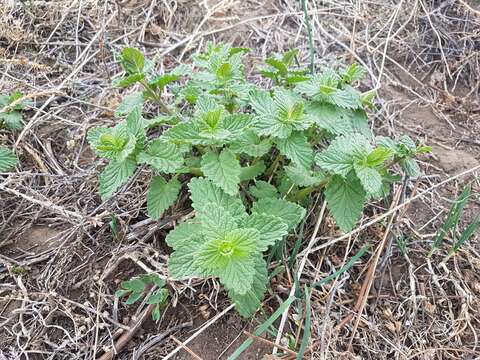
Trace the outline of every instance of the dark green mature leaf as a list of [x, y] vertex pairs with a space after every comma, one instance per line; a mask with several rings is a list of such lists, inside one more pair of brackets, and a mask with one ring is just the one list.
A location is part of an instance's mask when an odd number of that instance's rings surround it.
[[99, 192], [101, 196], [102, 200], [106, 200], [122, 185], [132, 176], [135, 171], [137, 164], [135, 159], [129, 158], [124, 159], [126, 160], [120, 161], [112, 160], [105, 168], [99, 177]]
[[233, 290], [229, 290], [228, 294], [234, 303], [236, 309], [240, 315], [246, 318], [252, 316], [260, 306], [266, 290], [266, 285], [268, 280], [268, 276], [266, 264], [262, 257], [259, 255], [254, 257], [254, 264], [255, 274], [254, 272], [252, 287], [245, 294], [241, 295], [237, 293]]
[[308, 141], [306, 136], [300, 132], [296, 131], [291, 133], [291, 134], [288, 138], [276, 140], [276, 143], [280, 153], [288, 158], [295, 164], [302, 167], [306, 168], [310, 168], [313, 162], [314, 157], [312, 148]]
[[155, 176], [151, 182], [149, 190], [147, 194], [147, 209], [149, 217], [156, 219], [160, 219], [166, 209], [167, 209], [174, 203], [178, 196], [179, 192], [181, 188], [181, 183], [175, 178], [174, 178], [167, 182], [165, 180], [162, 176]]
[[274, 244], [288, 234], [288, 225], [284, 223], [282, 219], [276, 216], [264, 213], [260, 214], [254, 213], [247, 218], [246, 218], [242, 224], [242, 226], [249, 228], [253, 228], [259, 231], [260, 234], [258, 246], [258, 250], [262, 251], [266, 251], [268, 247]]
[[12, 168], [16, 165], [18, 161], [14, 153], [8, 149], [3, 147], [0, 147], [0, 172], [3, 172], [8, 170]]
[[160, 172], [169, 173], [173, 173], [183, 165], [184, 160], [178, 145], [164, 142], [160, 139], [156, 139], [149, 143], [146, 149], [138, 155], [138, 163], [145, 163], [150, 165]]
[[253, 196], [258, 199], [271, 197], [274, 198], [278, 198], [279, 196], [278, 190], [271, 184], [261, 180], [257, 180], [259, 181], [256, 181], [255, 185], [250, 186], [249, 190], [252, 196]]
[[[10, 130], [21, 130], [24, 126], [23, 122], [23, 118], [21, 112], [17, 110], [12, 110], [8, 112], [0, 112], [0, 128], [4, 127]], [[0, 109], [1, 111], [1, 106]]]
[[238, 185], [240, 181], [241, 166], [234, 153], [227, 149], [223, 149], [220, 154], [209, 152], [203, 155], [201, 164], [201, 168], [205, 176], [211, 180], [228, 194], [235, 195], [238, 193]]
[[296, 227], [300, 223], [301, 219], [305, 216], [305, 209], [300, 206], [296, 204], [283, 199], [271, 198], [262, 198], [253, 204], [252, 213], [272, 215], [282, 219], [283, 222], [288, 225], [289, 231]]
[[236, 218], [242, 218], [246, 216], [245, 208], [242, 202], [239, 198], [229, 195], [211, 181], [204, 178], [193, 178], [188, 185], [191, 195], [192, 205], [195, 210], [199, 211], [208, 204], [213, 203], [225, 209]]
[[270, 139], [262, 139], [256, 134], [251, 130], [247, 130], [243, 132], [244, 133], [229, 145], [230, 150], [236, 153], [243, 153], [255, 157], [259, 157], [265, 155], [271, 149], [272, 143]]
[[129, 74], [141, 73], [144, 69], [145, 61], [144, 55], [138, 50], [134, 48], [124, 48], [121, 53], [120, 63], [125, 71]]
[[144, 97], [142, 92], [135, 92], [133, 93], [128, 95], [124, 97], [121, 103], [117, 108], [115, 111], [115, 116], [120, 117], [128, 114], [137, 107], [142, 109], [144, 102]]
[[244, 181], [256, 179], [255, 178], [260, 175], [263, 174], [266, 168], [265, 163], [261, 160], [253, 164], [245, 167], [241, 167], [241, 170], [239, 176], [240, 181]]
[[372, 147], [366, 138], [358, 134], [350, 134], [352, 135], [341, 136], [332, 141], [329, 147], [316, 156], [316, 163], [323, 169], [345, 177], [353, 168], [354, 163], [360, 159], [365, 159], [372, 150]]
[[351, 231], [353, 227], [360, 217], [362, 213], [366, 195], [361, 183], [355, 176], [349, 175], [346, 179], [338, 175], [334, 175], [326, 185], [325, 194], [328, 208], [332, 214], [341, 230], [345, 232]]

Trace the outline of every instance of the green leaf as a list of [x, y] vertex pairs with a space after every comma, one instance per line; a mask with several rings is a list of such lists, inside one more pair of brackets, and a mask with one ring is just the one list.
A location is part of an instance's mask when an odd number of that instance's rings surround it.
[[128, 291], [133, 292], [140, 292], [140, 293], [144, 291], [146, 284], [139, 278], [133, 278], [133, 279], [121, 282], [121, 288]]
[[190, 198], [192, 201], [192, 205], [195, 210], [199, 211], [208, 204], [213, 203], [227, 210], [234, 218], [242, 218], [246, 216], [245, 208], [242, 202], [239, 198], [228, 195], [221, 189], [208, 179], [202, 178], [193, 178], [188, 185], [190, 192]]
[[205, 205], [195, 218], [201, 224], [202, 234], [205, 236], [206, 240], [213, 240], [223, 238], [230, 232], [238, 228], [238, 224], [229, 212], [223, 208], [213, 203]]
[[332, 103], [340, 107], [347, 109], [357, 109], [361, 107], [360, 94], [354, 89], [350, 87], [346, 87], [345, 89], [338, 89], [329, 95], [328, 100]]
[[268, 276], [266, 264], [260, 255], [254, 257], [254, 264], [255, 274], [254, 272], [252, 287], [245, 294], [241, 295], [232, 290], [227, 293], [234, 303], [236, 309], [240, 315], [246, 318], [252, 316], [260, 306], [266, 290], [266, 285], [268, 280]]
[[348, 113], [343, 109], [331, 104], [314, 101], [316, 102], [311, 102], [307, 108], [307, 113], [311, 115], [312, 118], [319, 127], [326, 130], [335, 135], [344, 135], [352, 133], [353, 131], [352, 123]]
[[289, 231], [296, 227], [304, 217], [306, 213], [305, 209], [298, 205], [283, 199], [271, 198], [262, 198], [253, 204], [252, 209], [252, 213], [272, 215], [277, 217], [281, 219], [288, 227]]
[[178, 74], [173, 74], [169, 73], [171, 74], [167, 74], [156, 76], [150, 83], [149, 81], [149, 85], [153, 86], [162, 90], [168, 85], [178, 80], [181, 76]]
[[125, 126], [117, 125], [116, 127], [108, 129], [102, 128], [94, 128], [89, 131], [88, 138], [93, 149], [98, 156], [108, 159], [122, 161], [132, 154], [136, 145], [136, 139], [134, 135], [127, 133]]
[[143, 294], [142, 293], [132, 292], [129, 296], [125, 303], [125, 304], [129, 305], [133, 304], [139, 300], [140, 300]]
[[238, 229], [228, 233], [222, 238], [211, 240], [204, 244], [198, 253], [196, 264], [207, 273], [219, 277], [222, 284], [229, 290], [233, 289], [237, 293], [242, 295], [252, 288], [253, 279], [255, 272], [252, 254], [255, 249], [258, 242], [258, 231], [251, 229]]
[[140, 73], [144, 70], [145, 60], [144, 55], [138, 50], [134, 48], [124, 48], [121, 53], [120, 62], [123, 68], [128, 74]]
[[315, 173], [300, 166], [291, 165], [285, 167], [285, 172], [288, 177], [295, 185], [302, 186], [315, 186], [320, 184], [327, 178], [319, 172]]
[[187, 245], [192, 242], [195, 242], [194, 238], [198, 238], [202, 230], [200, 224], [191, 222], [184, 222], [175, 226], [175, 228], [168, 233], [165, 239], [166, 243], [171, 247], [176, 250], [182, 246]]
[[246, 167], [242, 167], [241, 169], [240, 176], [239, 174], [240, 181], [245, 181], [254, 179], [265, 171], [266, 167], [263, 161], [261, 160], [252, 165]]
[[341, 230], [345, 232], [350, 232], [362, 214], [366, 195], [361, 183], [356, 177], [351, 175], [345, 178], [335, 174], [326, 185], [325, 196], [327, 203], [329, 209]]
[[127, 75], [129, 76], [116, 80], [118, 81], [114, 81], [114, 86], [125, 88], [135, 83], [144, 79], [145, 78], [145, 74], [141, 73], [134, 73], [136, 74]]
[[105, 168], [99, 177], [99, 192], [101, 196], [102, 200], [106, 200], [122, 185], [132, 176], [135, 171], [137, 164], [135, 160], [131, 158], [126, 159], [121, 161], [112, 160]]
[[250, 94], [250, 103], [256, 114], [254, 121], [254, 129], [258, 135], [272, 136], [277, 137], [282, 139], [286, 138], [291, 134], [293, 130], [302, 130], [306, 129], [311, 125], [312, 121], [304, 112], [304, 104], [302, 99], [289, 90], [277, 88], [274, 93], [273, 99], [267, 91], [255, 91]]
[[242, 222], [242, 226], [248, 228], [252, 228], [258, 230], [260, 234], [258, 246], [258, 250], [262, 251], [262, 252], [267, 250], [269, 246], [280, 240], [286, 235], [288, 234], [288, 226], [282, 220], [282, 219], [276, 216], [263, 213], [262, 214], [254, 213]]
[[135, 107], [128, 115], [125, 121], [125, 125], [128, 132], [129, 133], [135, 136], [136, 140], [136, 153], [140, 150], [142, 150], [145, 144], [146, 138], [145, 122], [141, 114], [141, 110], [139, 107]]
[[392, 152], [390, 149], [383, 147], [379, 147], [375, 149], [367, 156], [366, 161], [366, 165], [373, 168], [382, 167], [385, 162], [386, 161], [392, 158]]
[[144, 103], [144, 97], [142, 92], [135, 92], [133, 93], [128, 95], [124, 97], [122, 101], [115, 111], [115, 115], [116, 117], [120, 117], [129, 114], [135, 108], [142, 108]]
[[422, 172], [416, 160], [411, 158], [406, 158], [402, 160], [401, 159], [399, 163], [404, 170], [407, 175], [413, 177], [418, 177], [422, 175]]
[[163, 304], [167, 298], [168, 296], [168, 290], [164, 289], [159, 289], [157, 290], [149, 296], [146, 302], [148, 304]]
[[[23, 121], [22, 114], [20, 111], [12, 110], [8, 112], [0, 112], [0, 128], [2, 127], [2, 123], [3, 121], [3, 126], [10, 130], [14, 131], [15, 130], [20, 130], [24, 127]], [[1, 106], [0, 109], [1, 111]]]
[[179, 192], [181, 188], [181, 183], [175, 178], [174, 178], [167, 182], [165, 180], [162, 176], [155, 176], [150, 185], [147, 195], [147, 210], [149, 217], [156, 219], [160, 219], [166, 209], [167, 209], [174, 203], [178, 196]]
[[159, 139], [156, 139], [149, 143], [145, 151], [139, 153], [138, 158], [138, 163], [145, 163], [150, 165], [158, 171], [166, 173], [173, 173], [183, 165], [184, 161], [183, 157], [178, 146], [174, 144], [167, 143]]
[[[176, 279], [180, 279], [199, 276], [203, 274], [201, 269], [196, 264], [198, 253], [205, 241], [201, 235], [197, 232], [188, 237], [188, 234], [183, 234], [177, 233], [175, 236], [175, 241], [170, 238], [170, 243], [175, 243], [175, 251], [168, 257], [168, 269], [171, 276]], [[180, 235], [184, 235], [186, 236], [180, 239]], [[182, 232], [188, 228], [184, 227]], [[198, 226], [194, 229], [198, 230]], [[176, 231], [177, 227], [174, 231]]]
[[256, 134], [251, 130], [245, 130], [239, 138], [232, 142], [229, 147], [232, 152], [239, 153], [243, 153], [255, 157], [259, 157], [265, 155], [270, 150], [271, 146], [271, 142], [268, 138], [263, 140]]
[[259, 181], [256, 181], [255, 185], [250, 186], [249, 190], [252, 196], [253, 196], [257, 199], [266, 198], [278, 198], [279, 196], [278, 190], [271, 184], [261, 180], [257, 180]]
[[323, 169], [345, 177], [353, 168], [353, 164], [360, 159], [365, 159], [372, 150], [372, 147], [366, 138], [359, 134], [350, 134], [352, 135], [341, 136], [332, 141], [329, 147], [316, 156], [316, 163]]
[[382, 177], [378, 170], [368, 166], [361, 164], [355, 164], [354, 166], [355, 172], [367, 194], [370, 195], [375, 195], [379, 193], [382, 189]]
[[235, 195], [238, 193], [238, 185], [240, 181], [241, 166], [234, 153], [227, 149], [223, 149], [219, 155], [212, 152], [208, 152], [203, 155], [201, 163], [201, 169], [206, 177], [211, 180], [228, 194]]
[[8, 170], [12, 168], [16, 165], [18, 161], [14, 153], [8, 149], [3, 147], [0, 147], [0, 172], [3, 172]]
[[308, 142], [306, 137], [303, 133], [299, 132], [293, 132], [288, 138], [276, 140], [276, 143], [280, 153], [288, 158], [294, 163], [299, 166], [306, 168], [310, 168], [312, 164], [314, 156], [313, 155], [313, 150], [311, 146]]
[[364, 79], [363, 78], [365, 74], [365, 69], [361, 66], [360, 66], [356, 63], [354, 63], [345, 69], [341, 76], [344, 83], [351, 84], [362, 79]]

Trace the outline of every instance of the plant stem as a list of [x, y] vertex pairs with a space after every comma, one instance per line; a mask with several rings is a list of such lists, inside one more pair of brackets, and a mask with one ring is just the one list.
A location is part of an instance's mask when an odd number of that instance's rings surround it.
[[301, 0], [302, 7], [303, 9], [305, 22], [306, 24], [308, 39], [309, 44], [310, 60], [310, 72], [313, 76], [314, 73], [315, 61], [315, 52], [313, 40], [312, 30], [309, 17], [308, 18], [307, 4], [307, 0]]
[[170, 115], [172, 114], [172, 112], [167, 106], [161, 98], [161, 96], [160, 95], [156, 93], [156, 91], [151, 88], [149, 84], [144, 81], [146, 80], [141, 80], [140, 82], [148, 93], [151, 94], [151, 95], [159, 105], [162, 111]]

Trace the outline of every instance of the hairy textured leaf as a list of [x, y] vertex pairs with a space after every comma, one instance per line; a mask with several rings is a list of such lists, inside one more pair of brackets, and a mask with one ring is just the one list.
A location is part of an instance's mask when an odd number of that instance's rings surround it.
[[177, 199], [181, 186], [180, 182], [174, 178], [167, 182], [162, 176], [155, 176], [150, 185], [147, 195], [147, 209], [149, 217], [156, 219], [158, 219], [163, 215], [164, 211], [170, 207], [174, 202]]
[[345, 178], [335, 174], [330, 180], [326, 186], [325, 195], [328, 207], [340, 229], [346, 232], [351, 231], [353, 227], [360, 217], [362, 213], [366, 194], [360, 182], [356, 177], [351, 175]]
[[313, 102], [308, 105], [307, 111], [315, 122], [319, 127], [326, 130], [335, 135], [343, 135], [352, 133], [353, 129], [352, 122], [348, 112], [332, 104], [319, 102]]
[[297, 226], [305, 215], [305, 209], [298, 205], [283, 199], [271, 198], [262, 198], [253, 204], [252, 211], [253, 213], [262, 214], [272, 215], [282, 219], [283, 222], [288, 225], [288, 230], [291, 230]]
[[201, 168], [205, 176], [211, 180], [228, 194], [235, 195], [238, 193], [238, 185], [240, 181], [239, 176], [241, 172], [241, 167], [239, 162], [236, 158], [234, 153], [227, 149], [223, 149], [219, 155], [212, 152], [209, 152], [203, 155], [201, 164]]
[[268, 279], [268, 275], [265, 261], [259, 255], [254, 257], [254, 265], [255, 273], [254, 273], [252, 286], [245, 294], [241, 295], [232, 290], [227, 293], [234, 303], [236, 309], [242, 317], [251, 317], [260, 306], [266, 290], [266, 286]]
[[253, 196], [258, 199], [265, 198], [278, 198], [279, 196], [278, 190], [271, 184], [261, 180], [257, 180], [259, 181], [256, 181], [255, 185], [250, 186], [249, 190], [252, 196]]
[[197, 211], [201, 211], [207, 204], [213, 203], [224, 208], [235, 218], [241, 218], [246, 216], [245, 209], [243, 204], [240, 199], [227, 194], [221, 189], [208, 179], [202, 178], [193, 178], [188, 185], [190, 191], [193, 208]]
[[135, 171], [137, 165], [135, 160], [131, 158], [126, 159], [121, 161], [112, 160], [105, 168], [99, 177], [99, 192], [101, 196], [102, 200], [106, 200], [122, 185], [132, 176]]
[[367, 194], [372, 195], [378, 194], [381, 190], [382, 186], [382, 177], [378, 170], [374, 168], [370, 167], [360, 164], [355, 164], [354, 166], [355, 172]]
[[176, 245], [175, 250], [168, 258], [168, 268], [171, 276], [176, 279], [180, 279], [199, 276], [203, 275], [202, 271], [196, 264], [198, 253], [205, 241], [199, 233], [193, 233], [193, 236], [189, 237], [187, 241], [180, 242]]
[[332, 141], [329, 147], [316, 156], [316, 163], [323, 169], [345, 177], [353, 168], [353, 164], [359, 159], [365, 158], [372, 151], [372, 147], [366, 138], [358, 134], [353, 134], [351, 135], [341, 136]]
[[285, 173], [294, 184], [300, 186], [310, 186], [319, 185], [325, 178], [324, 174], [319, 172], [315, 173], [310, 170], [303, 168], [305, 167], [291, 165], [286, 167], [285, 168]]
[[149, 164], [157, 170], [166, 173], [173, 173], [183, 165], [184, 160], [178, 146], [174, 144], [164, 142], [160, 139], [156, 139], [151, 142], [143, 152], [138, 155], [138, 162]]
[[[23, 122], [23, 118], [21, 112], [16, 110], [12, 110], [8, 112], [0, 112], [0, 128], [4, 127], [10, 130], [21, 130], [24, 126]], [[3, 107], [0, 107], [0, 111], [1, 109]]]
[[285, 155], [288, 158], [294, 163], [299, 166], [306, 168], [310, 168], [312, 164], [314, 156], [312, 147], [308, 142], [306, 137], [303, 133], [299, 132], [293, 132], [288, 138], [284, 139], [280, 139], [276, 141], [277, 146], [281, 154]]
[[237, 229], [238, 225], [234, 218], [226, 209], [213, 203], [203, 206], [197, 215], [195, 219], [201, 223], [202, 232], [207, 240], [218, 239], [223, 238], [230, 232]]
[[12, 168], [16, 165], [18, 161], [14, 153], [8, 149], [3, 147], [0, 147], [0, 172], [3, 172], [8, 170]]
[[266, 167], [263, 161], [261, 160], [254, 164], [249, 166], [243, 167], [241, 168], [240, 175], [239, 174], [240, 181], [244, 181], [251, 180], [260, 175], [265, 171]]
[[258, 231], [253, 229], [238, 229], [228, 233], [222, 238], [211, 240], [204, 244], [198, 253], [196, 264], [207, 273], [219, 277], [222, 284], [228, 289], [232, 289], [237, 293], [241, 295], [245, 294], [251, 288], [255, 272], [254, 265], [254, 260], [252, 255], [255, 250], [259, 235]]
[[239, 153], [243, 153], [255, 157], [259, 157], [265, 155], [270, 149], [272, 144], [269, 139], [262, 139], [256, 134], [251, 130], [245, 130], [241, 136], [231, 143], [229, 147], [232, 152]]
[[286, 235], [288, 234], [288, 228], [287, 224], [283, 222], [281, 218], [271, 215], [263, 213], [261, 214], [255, 213], [246, 218], [242, 225], [243, 226], [249, 228], [253, 228], [259, 231], [260, 234], [259, 239], [260, 240], [257, 246], [259, 251], [266, 251], [268, 247], [272, 245], [276, 242], [280, 240]]
[[137, 107], [142, 108], [145, 100], [142, 92], [135, 92], [133, 93], [125, 96], [120, 104], [115, 111], [115, 115], [116, 117], [120, 117], [128, 114]]

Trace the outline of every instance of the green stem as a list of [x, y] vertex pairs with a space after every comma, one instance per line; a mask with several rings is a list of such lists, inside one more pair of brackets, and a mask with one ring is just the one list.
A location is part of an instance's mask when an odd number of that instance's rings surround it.
[[159, 94], [157, 94], [155, 90], [151, 88], [149, 84], [144, 80], [141, 80], [140, 82], [148, 93], [152, 96], [159, 105], [162, 111], [171, 116], [172, 112], [167, 106], [164, 102]]
[[310, 57], [310, 71], [312, 75], [314, 74], [315, 60], [315, 52], [313, 40], [312, 30], [309, 17], [308, 18], [307, 4], [307, 0], [301, 0], [307, 31], [309, 45]]
[[270, 166], [265, 173], [267, 178], [270, 178], [278, 166], [279, 162], [283, 159], [283, 155], [280, 153], [278, 153], [276, 157]]

